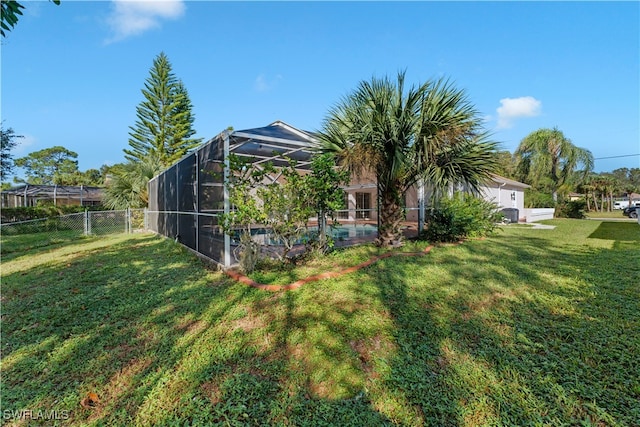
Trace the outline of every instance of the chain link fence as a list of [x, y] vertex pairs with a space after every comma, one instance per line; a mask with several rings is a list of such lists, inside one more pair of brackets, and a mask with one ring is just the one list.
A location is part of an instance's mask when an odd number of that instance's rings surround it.
[[117, 211], [87, 211], [80, 213], [64, 215], [56, 217], [37, 219], [26, 221], [0, 224], [0, 241], [2, 254], [78, 239], [82, 236], [101, 235], [120, 233], [131, 233], [145, 228], [145, 212], [143, 208]]

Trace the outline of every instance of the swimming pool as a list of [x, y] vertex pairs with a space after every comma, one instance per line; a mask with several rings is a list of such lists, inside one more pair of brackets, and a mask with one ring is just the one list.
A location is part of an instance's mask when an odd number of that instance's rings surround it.
[[355, 238], [373, 236], [377, 236], [377, 227], [373, 225], [367, 224], [344, 224], [330, 229], [331, 236], [335, 239], [345, 240], [349, 240]]
[[[369, 224], [343, 224], [333, 227], [327, 227], [329, 234], [337, 241], [346, 241], [358, 238], [373, 236], [377, 236], [377, 227]], [[256, 228], [251, 230], [253, 240], [263, 245], [281, 245], [280, 241], [276, 239], [268, 228]], [[302, 244], [310, 237], [318, 233], [318, 227], [308, 227], [308, 235], [304, 236], [298, 243]], [[234, 243], [239, 243], [239, 237], [233, 237]]]

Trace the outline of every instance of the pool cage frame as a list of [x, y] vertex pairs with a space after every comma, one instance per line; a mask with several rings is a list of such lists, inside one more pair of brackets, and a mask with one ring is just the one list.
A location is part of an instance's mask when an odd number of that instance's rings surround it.
[[[264, 127], [237, 131], [225, 130], [148, 182], [149, 204], [147, 215], [147, 227], [154, 232], [174, 239], [207, 259], [227, 268], [237, 264], [233, 251], [234, 243], [229, 235], [223, 232], [218, 221], [220, 214], [231, 212], [228, 190], [225, 184], [229, 178], [229, 155], [234, 154], [251, 162], [254, 168], [271, 161], [276, 168], [287, 166], [290, 158], [296, 161], [296, 170], [308, 171], [318, 141], [313, 133], [300, 130], [281, 121], [276, 121]], [[347, 215], [354, 224], [356, 220], [377, 224], [379, 216], [375, 178], [365, 178], [361, 181], [354, 180], [345, 188], [347, 199]], [[418, 186], [411, 201], [406, 203], [408, 218], [411, 214], [421, 230], [424, 216], [424, 189]], [[356, 191], [370, 192], [370, 206], [364, 208], [355, 202]], [[281, 177], [277, 173], [267, 178], [275, 182]], [[358, 218], [361, 213], [366, 219]]]
[[[308, 170], [316, 140], [311, 133], [299, 130], [281, 121], [277, 121], [265, 127], [236, 131], [226, 130], [187, 155], [149, 182], [148, 228], [155, 232], [174, 239], [203, 256], [226, 268], [236, 263], [233, 253], [231, 237], [220, 229], [218, 219], [220, 214], [230, 212], [229, 194], [225, 184], [229, 177], [229, 155], [233, 153], [252, 162], [254, 168], [271, 161], [276, 167], [286, 166], [289, 158], [295, 160], [297, 169]], [[278, 175], [269, 178], [276, 182]]]

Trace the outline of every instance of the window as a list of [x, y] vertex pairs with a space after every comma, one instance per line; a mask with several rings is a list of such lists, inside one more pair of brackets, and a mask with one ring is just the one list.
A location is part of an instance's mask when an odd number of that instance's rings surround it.
[[362, 193], [356, 192], [356, 219], [370, 219], [371, 201], [371, 193]]

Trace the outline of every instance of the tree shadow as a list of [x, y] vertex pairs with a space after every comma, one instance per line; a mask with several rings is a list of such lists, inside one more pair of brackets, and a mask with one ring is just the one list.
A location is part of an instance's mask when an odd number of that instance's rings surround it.
[[[3, 407], [18, 410], [64, 409], [75, 419], [96, 422], [116, 411], [135, 413], [139, 409], [130, 404], [156, 390], [189, 350], [188, 343], [205, 332], [204, 314], [215, 319], [223, 316], [252, 290], [248, 288], [230, 288], [224, 285], [212, 286], [210, 275], [197, 259], [191, 259], [182, 248], [170, 241], [153, 236], [139, 237], [133, 242], [125, 241], [108, 246], [96, 247], [85, 253], [69, 253], [59, 259], [3, 276]], [[87, 394], [96, 392], [101, 401], [90, 408], [81, 408], [80, 403]], [[221, 283], [226, 283], [222, 275], [215, 275]], [[211, 299], [220, 301], [212, 308]]]
[[[639, 309], [637, 287], [627, 286], [623, 288], [593, 265], [594, 258], [603, 258], [603, 265], [612, 265], [622, 252], [603, 248], [577, 247], [573, 253], [553, 247], [546, 239], [500, 236], [500, 246], [471, 241], [456, 249], [437, 249], [428, 257], [417, 259], [390, 259], [369, 267], [364, 273], [367, 280], [378, 284], [380, 297], [393, 317], [397, 332], [396, 342], [398, 350], [391, 373], [385, 380], [386, 388], [401, 390], [407, 402], [415, 407], [423, 422], [429, 425], [466, 425], [583, 422], [614, 424], [635, 419], [640, 412], [638, 379], [626, 380], [624, 392], [618, 382], [627, 376], [610, 374], [634, 369], [640, 344], [638, 329], [619, 331], [619, 325], [638, 325], [637, 313]], [[404, 273], [418, 270], [426, 264], [432, 264], [426, 271], [440, 273], [434, 280]], [[490, 263], [499, 258], [507, 261]]]
[[[219, 274], [210, 273], [173, 241], [152, 236], [96, 247], [85, 253], [72, 253], [3, 276], [3, 407], [14, 410], [48, 410], [67, 411], [71, 425], [131, 425], [200, 424], [259, 425], [269, 424], [334, 425], [343, 421], [353, 425], [384, 425], [388, 420], [370, 405], [358, 374], [362, 364], [350, 342], [356, 339], [341, 336], [354, 314], [353, 308], [308, 310], [311, 302], [307, 294], [285, 293], [271, 294], [233, 283]], [[98, 399], [85, 406], [88, 394], [95, 393]], [[337, 337], [333, 343], [322, 339], [328, 335]]]
[[[637, 242], [616, 240], [611, 249], [576, 245], [572, 252], [554, 246], [550, 238], [503, 235], [495, 239], [437, 248], [425, 257], [391, 257], [340, 279], [315, 282], [295, 291], [271, 293], [236, 284], [204, 270], [201, 264], [172, 241], [149, 236], [63, 258], [3, 277], [3, 406], [12, 409], [71, 409], [71, 425], [398, 425], [467, 425], [578, 424], [582, 422], [624, 424], [640, 418], [638, 378], [622, 372], [633, 372], [639, 361], [638, 287], [631, 280], [621, 284], [610, 275], [617, 259]], [[94, 407], [82, 408], [78, 402], [94, 390], [101, 400]], [[628, 276], [640, 278], [640, 261], [625, 263]], [[24, 277], [47, 279], [46, 283], [25, 283]]]
[[638, 242], [640, 239], [640, 225], [633, 223], [609, 222], [603, 221], [595, 231], [589, 235], [589, 238], [611, 240], [629, 242]]

